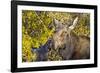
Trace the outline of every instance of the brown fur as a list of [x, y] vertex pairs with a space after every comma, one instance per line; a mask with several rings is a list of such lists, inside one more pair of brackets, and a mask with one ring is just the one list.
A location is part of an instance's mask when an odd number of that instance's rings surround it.
[[90, 41], [89, 37], [83, 36], [79, 36], [77, 42], [74, 43], [76, 43], [75, 50], [73, 56], [73, 58], [77, 59], [86, 58], [90, 58]]

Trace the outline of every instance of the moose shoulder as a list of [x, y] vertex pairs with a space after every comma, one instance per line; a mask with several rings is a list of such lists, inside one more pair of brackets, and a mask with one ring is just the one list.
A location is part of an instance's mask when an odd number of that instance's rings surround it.
[[72, 39], [72, 43], [70, 44], [74, 44], [73, 47], [74, 45], [73, 53], [71, 57], [71, 59], [86, 59], [90, 58], [90, 38], [85, 36], [79, 36], [75, 35], [72, 31], [71, 34], [70, 34]]
[[52, 38], [53, 42], [54, 49], [59, 49], [59, 53], [62, 57], [64, 60], [71, 59], [86, 59], [90, 57], [90, 38], [85, 36], [79, 36], [72, 32], [73, 29], [77, 26], [78, 18], [79, 17], [76, 17], [71, 25], [72, 26], [63, 25], [62, 23], [55, 19], [54, 22], [55, 28], [55, 32]]

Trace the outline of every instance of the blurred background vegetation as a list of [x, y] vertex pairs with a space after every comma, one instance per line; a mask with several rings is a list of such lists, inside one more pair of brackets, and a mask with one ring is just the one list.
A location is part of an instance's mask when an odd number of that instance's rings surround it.
[[[37, 57], [37, 53], [36, 52], [32, 52], [32, 49], [33, 47], [37, 49], [41, 49], [39, 47], [43, 45], [47, 42], [50, 37], [52, 37], [53, 34], [55, 29], [53, 23], [52, 25], [53, 19], [57, 19], [58, 20], [62, 23], [70, 26], [72, 23], [75, 17], [78, 16], [79, 18], [78, 24], [77, 25], [73, 31], [75, 34], [80, 35], [88, 36], [89, 38], [90, 32], [90, 14], [86, 13], [76, 13], [60, 12], [55, 12], [41, 11], [25, 10], [23, 10], [22, 13], [22, 61], [25, 62], [29, 62], [36, 61]], [[49, 62], [50, 61], [59, 60], [63, 60], [62, 59], [58, 53], [57, 49], [56, 51], [52, 49], [50, 50], [49, 50], [47, 54]]]

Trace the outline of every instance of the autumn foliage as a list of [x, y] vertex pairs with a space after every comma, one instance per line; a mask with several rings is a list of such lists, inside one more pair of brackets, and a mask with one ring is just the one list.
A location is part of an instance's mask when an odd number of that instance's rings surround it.
[[[41, 11], [25, 10], [23, 10], [22, 13], [22, 61], [25, 62], [29, 62], [36, 61], [38, 56], [37, 52], [33, 51], [32, 52], [32, 48], [41, 49], [38, 47], [45, 45], [49, 38], [52, 37], [53, 33], [54, 35], [55, 28], [53, 24], [53, 19], [57, 19], [58, 20], [64, 24], [69, 25], [71, 25], [72, 22], [75, 17], [78, 16], [79, 18], [78, 24], [74, 30], [73, 31], [75, 34], [80, 35], [88, 36], [89, 38], [90, 34], [90, 14], [86, 13], [76, 13], [60, 12], [55, 12]], [[56, 51], [52, 49], [53, 50], [48, 51], [47, 55], [48, 57], [48, 61], [51, 60], [49, 61], [53, 60], [51, 61], [56, 60], [62, 60], [62, 57], [57, 53], [57, 49]]]

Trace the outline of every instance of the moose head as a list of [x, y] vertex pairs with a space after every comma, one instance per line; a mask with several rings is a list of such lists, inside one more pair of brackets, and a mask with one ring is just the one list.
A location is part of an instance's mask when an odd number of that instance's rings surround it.
[[[62, 24], [61, 22], [55, 19], [54, 19], [55, 32], [53, 36], [53, 40], [54, 40], [54, 47], [56, 49], [56, 48], [64, 47], [65, 44], [68, 43], [69, 43], [68, 40], [70, 40], [69, 38], [70, 38], [70, 33], [74, 29], [78, 21], [78, 17], [77, 17], [73, 20], [73, 22], [71, 26], [69, 26], [67, 24], [66, 25]], [[67, 42], [66, 42], [67, 41]]]

